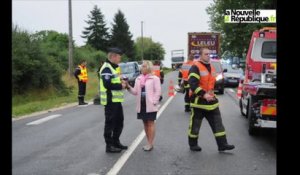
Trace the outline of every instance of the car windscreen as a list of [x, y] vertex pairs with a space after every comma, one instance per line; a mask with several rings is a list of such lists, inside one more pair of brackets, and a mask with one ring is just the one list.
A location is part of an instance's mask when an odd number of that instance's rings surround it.
[[277, 50], [276, 41], [265, 41], [264, 43], [263, 41], [262, 50], [261, 57], [264, 58], [276, 59]]
[[135, 67], [135, 65], [133, 64], [122, 64], [120, 65], [121, 69], [121, 74], [128, 74], [135, 73], [136, 72]]
[[217, 73], [221, 73], [222, 72], [221, 63], [220, 62], [216, 62], [212, 61], [211, 63], [213, 67], [214, 66], [215, 69]]

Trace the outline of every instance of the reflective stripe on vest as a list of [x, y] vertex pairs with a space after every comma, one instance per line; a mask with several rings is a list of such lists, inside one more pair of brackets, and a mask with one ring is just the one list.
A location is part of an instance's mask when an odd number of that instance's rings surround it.
[[84, 67], [80, 65], [78, 67], [80, 68], [80, 72], [81, 72], [78, 76], [79, 80], [83, 82], [87, 82], [88, 80], [88, 78], [86, 66]]
[[[198, 67], [200, 75], [199, 77], [199, 90], [198, 87], [195, 91], [195, 93], [200, 91], [202, 89], [206, 91], [207, 92], [214, 92], [214, 88], [216, 80], [216, 73], [215, 69], [211, 64], [211, 73], [209, 73], [206, 67], [201, 63], [197, 61], [197, 62], [193, 63]], [[197, 96], [193, 102], [192, 101], [190, 106], [196, 108], [198, 108], [208, 110], [212, 110], [216, 109], [219, 105], [219, 103], [212, 104], [206, 105], [208, 104], [202, 104], [198, 103], [199, 99]], [[193, 76], [198, 78], [196, 75], [192, 75], [192, 74], [189, 76]], [[192, 95], [192, 93], [189, 94]]]
[[[100, 101], [101, 105], [107, 105], [107, 90], [104, 86], [103, 80], [101, 76], [105, 74], [101, 74], [104, 68], [108, 68], [111, 70], [112, 74], [108, 74], [110, 75], [114, 78], [111, 79], [111, 83], [114, 84], [121, 84], [121, 80], [119, 75], [118, 73], [109, 63], [105, 62], [103, 66], [101, 67], [100, 72]], [[112, 102], [123, 102], [124, 100], [124, 94], [122, 90], [111, 90], [112, 96]]]

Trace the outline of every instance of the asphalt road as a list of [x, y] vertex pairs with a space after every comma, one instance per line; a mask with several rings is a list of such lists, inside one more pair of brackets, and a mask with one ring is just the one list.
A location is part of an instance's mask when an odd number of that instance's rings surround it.
[[[184, 112], [183, 94], [177, 94], [161, 114], [156, 123], [156, 136], [154, 149], [150, 152], [144, 152], [141, 147], [146, 144], [145, 138], [141, 141], [120, 170], [118, 174], [130, 175], [183, 174], [229, 174], [234, 175], [253, 174], [276, 175], [276, 133], [267, 131], [256, 137], [249, 136], [247, 130], [247, 120], [240, 115], [237, 100], [234, 92], [226, 88], [225, 95], [218, 95], [220, 102], [220, 108], [229, 143], [234, 144], [237, 149], [219, 154], [213, 134], [206, 120], [203, 121], [199, 136], [199, 144], [202, 148], [202, 152], [191, 152], [188, 147], [187, 132], [189, 120], [189, 114]], [[14, 121], [12, 133], [13, 138], [13, 175], [92, 175], [107, 174], [125, 152], [118, 154], [106, 154], [105, 149], [105, 144], [103, 136], [104, 121], [104, 107], [99, 105], [89, 105], [85, 107], [73, 107], [37, 116]], [[135, 104], [135, 97], [127, 93], [123, 105], [125, 118], [123, 132], [120, 139], [123, 144], [130, 145], [143, 130], [142, 122], [136, 119]], [[177, 72], [172, 72], [166, 75], [163, 87], [163, 104], [167, 101], [169, 80], [176, 82]], [[30, 123], [49, 116], [53, 118], [41, 123]]]

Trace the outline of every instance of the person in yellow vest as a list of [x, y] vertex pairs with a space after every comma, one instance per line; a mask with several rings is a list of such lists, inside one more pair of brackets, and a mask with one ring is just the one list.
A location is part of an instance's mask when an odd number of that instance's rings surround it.
[[202, 48], [200, 51], [200, 61], [195, 61], [193, 66], [190, 68], [188, 82], [190, 86], [191, 103], [190, 104], [192, 112], [191, 112], [189, 128], [188, 133], [188, 138], [190, 150], [195, 151], [200, 151], [202, 150], [200, 146], [198, 146], [198, 136], [201, 124], [204, 117], [206, 118], [214, 134], [217, 144], [219, 151], [232, 150], [236, 146], [227, 144], [227, 140], [224, 126], [223, 125], [219, 108], [219, 103], [214, 93], [214, 87], [216, 80], [216, 71], [210, 63], [210, 56], [209, 58], [210, 50], [207, 48]]
[[87, 64], [86, 60], [82, 60], [78, 66], [75, 70], [74, 75], [76, 78], [78, 82], [78, 97], [79, 105], [85, 105], [88, 103], [84, 102], [84, 97], [86, 93], [86, 84], [88, 80], [88, 77], [86, 65]]
[[179, 71], [178, 78], [178, 84], [179, 86], [183, 86], [184, 88], [185, 95], [184, 99], [185, 103], [185, 112], [190, 112], [190, 104], [189, 89], [190, 87], [188, 83], [188, 76], [189, 70], [193, 64], [194, 55], [192, 54], [190, 54], [187, 61], [185, 62], [184, 62]]
[[121, 143], [119, 139], [123, 129], [123, 125], [124, 117], [122, 105], [121, 103], [124, 101], [124, 95], [123, 91], [127, 86], [127, 82], [121, 79], [121, 77], [118, 72], [119, 68], [118, 64], [121, 62], [121, 58], [122, 52], [119, 48], [108, 48], [108, 59], [105, 61], [100, 70], [100, 104], [104, 106], [105, 114], [104, 138], [106, 143], [106, 152], [111, 153], [118, 153], [122, 150], [129, 148]]

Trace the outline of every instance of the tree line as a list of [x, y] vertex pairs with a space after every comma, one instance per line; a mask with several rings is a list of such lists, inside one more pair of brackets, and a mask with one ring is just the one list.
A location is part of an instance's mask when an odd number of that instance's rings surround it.
[[[52, 87], [67, 94], [67, 87], [61, 79], [62, 75], [65, 74], [68, 68], [68, 34], [59, 32], [52, 30], [44, 30], [31, 33], [25, 30], [16, 25], [12, 25], [12, 76], [13, 94], [21, 94], [25, 93], [29, 90], [40, 89], [44, 89]], [[129, 30], [129, 26], [126, 20], [124, 13], [120, 10], [115, 14], [110, 32], [105, 22], [103, 15], [98, 7], [96, 5], [88, 16], [87, 24], [82, 33], [82, 38], [86, 39], [85, 45], [81, 46], [77, 46], [73, 40], [73, 48], [74, 52], [73, 57], [74, 67], [79, 64], [80, 59], [87, 59], [89, 70], [95, 70], [99, 67], [100, 63], [107, 59], [107, 49], [112, 46], [121, 48], [125, 53], [122, 57], [122, 61], [134, 61], [141, 60], [141, 37], [137, 38], [135, 42], [132, 39], [132, 35]], [[154, 42], [151, 38], [143, 37], [144, 49], [144, 58], [152, 60], [163, 60], [165, 53], [163, 46], [158, 42]]]
[[251, 37], [254, 30], [260, 29], [267, 26], [274, 27], [276, 26], [276, 24], [258, 23], [224, 23], [224, 15], [226, 10], [235, 9], [276, 9], [276, 0], [259, 0], [261, 1], [253, 0], [214, 0], [213, 2], [206, 10], [210, 17], [210, 30], [222, 33], [221, 34], [221, 52], [227, 57], [236, 56], [242, 58], [246, 53], [248, 49]]

